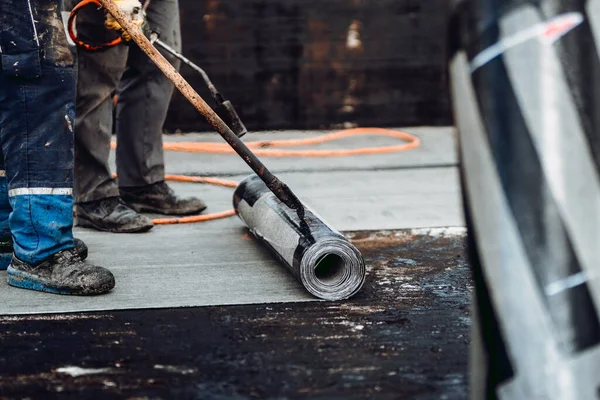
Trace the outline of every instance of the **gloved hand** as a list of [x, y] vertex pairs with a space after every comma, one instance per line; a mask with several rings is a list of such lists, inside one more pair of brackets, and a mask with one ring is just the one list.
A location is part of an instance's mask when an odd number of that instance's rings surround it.
[[[125, 14], [127, 14], [138, 27], [142, 27], [145, 22], [145, 13], [139, 0], [113, 0]], [[105, 26], [110, 29], [118, 31], [126, 42], [131, 41], [131, 37], [119, 24], [110, 13], [106, 13]]]

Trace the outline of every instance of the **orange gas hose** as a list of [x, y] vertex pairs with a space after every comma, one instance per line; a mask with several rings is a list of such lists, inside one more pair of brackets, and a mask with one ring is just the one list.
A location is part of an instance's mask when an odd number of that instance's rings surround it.
[[[379, 128], [353, 128], [323, 135], [313, 138], [278, 140], [269, 140], [246, 142], [247, 146], [252, 149], [255, 155], [270, 157], [336, 157], [357, 155], [380, 154], [404, 151], [416, 148], [422, 143], [416, 136], [403, 132]], [[273, 147], [291, 147], [320, 144], [358, 135], [368, 135], [387, 136], [403, 140], [408, 143], [392, 146], [334, 150], [274, 150]], [[234, 150], [227, 143], [199, 142], [169, 142], [164, 145], [164, 150], [173, 151], [198, 152], [224, 154], [235, 154]]]
[[[414, 135], [389, 129], [377, 128], [352, 128], [311, 138], [278, 140], [264, 140], [245, 143], [257, 156], [276, 157], [336, 157], [356, 155], [365, 155], [382, 154], [412, 150], [422, 145], [420, 139]], [[284, 150], [272, 149], [276, 147], [287, 147], [320, 144], [358, 135], [372, 135], [393, 137], [407, 142], [399, 145], [350, 149], [326, 150]], [[164, 149], [170, 151], [223, 154], [236, 154], [227, 143], [199, 142], [169, 142], [164, 144]], [[175, 218], [162, 218], [152, 220], [155, 225], [190, 223], [214, 220], [235, 215], [235, 211], [231, 209], [225, 211], [194, 216]], [[233, 188], [237, 187], [238, 182], [208, 177], [198, 177], [166, 174], [165, 179], [170, 181], [204, 183]], [[111, 142], [111, 147], [116, 149], [116, 142]]]
[[[213, 220], [230, 217], [235, 215], [235, 209], [231, 209], [225, 211], [200, 215], [175, 218], [164, 218], [154, 219], [153, 222], [156, 225], [161, 225], [178, 224], [200, 222]], [[165, 174], [165, 179], [171, 181], [186, 182], [203, 183], [226, 187], [237, 188], [238, 182], [234, 181], [208, 177], [198, 177], [179, 175]]]
[[102, 50], [113, 47], [117, 46], [123, 42], [121, 36], [119, 36], [105, 43], [99, 44], [90, 44], [83, 41], [78, 38], [75, 32], [76, 17], [79, 11], [84, 7], [91, 4], [101, 8], [101, 4], [96, 0], [83, 0], [76, 5], [72, 10], [68, 19], [67, 25], [68, 29], [68, 33], [72, 41], [77, 45], [83, 48], [88, 51], [95, 51]]

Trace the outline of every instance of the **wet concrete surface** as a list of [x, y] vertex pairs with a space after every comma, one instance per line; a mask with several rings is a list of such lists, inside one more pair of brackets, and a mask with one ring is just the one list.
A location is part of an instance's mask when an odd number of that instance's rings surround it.
[[416, 236], [403, 231], [346, 234], [363, 253], [368, 267], [368, 279], [362, 291], [351, 300], [342, 302], [319, 302], [107, 312], [98, 313], [15, 316], [0, 317], [0, 398], [14, 398], [247, 399], [251, 398], [372, 399], [462, 399], [467, 397], [467, 364], [470, 321], [469, 312], [470, 273], [465, 260], [464, 236]]

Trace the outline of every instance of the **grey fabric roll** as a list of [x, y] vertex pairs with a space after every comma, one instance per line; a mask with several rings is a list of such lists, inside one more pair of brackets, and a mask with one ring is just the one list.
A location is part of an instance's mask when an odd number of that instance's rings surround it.
[[366, 275], [364, 261], [359, 251], [342, 235], [327, 224], [311, 210], [307, 208], [304, 219], [300, 220], [297, 214], [279, 201], [256, 175], [251, 175], [243, 180], [238, 186], [234, 194], [234, 207], [237, 214], [257, 239], [266, 245], [311, 294], [324, 300], [337, 300], [346, 299], [357, 293], [363, 285]]

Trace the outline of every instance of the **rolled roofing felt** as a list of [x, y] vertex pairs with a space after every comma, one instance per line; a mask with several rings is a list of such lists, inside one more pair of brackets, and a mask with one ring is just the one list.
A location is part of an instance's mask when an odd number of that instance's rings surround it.
[[361, 253], [342, 235], [324, 222], [312, 211], [306, 207], [304, 220], [300, 220], [296, 212], [285, 205], [270, 191], [258, 176], [252, 175], [241, 181], [234, 193], [234, 207], [237, 214], [257, 239], [266, 245], [311, 294], [324, 300], [340, 300], [349, 298], [360, 290], [365, 280], [365, 265]]

